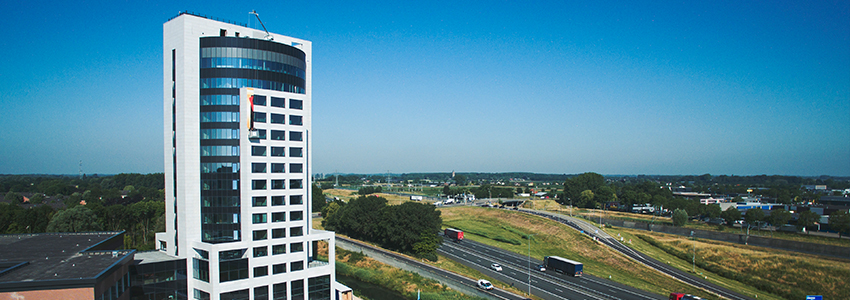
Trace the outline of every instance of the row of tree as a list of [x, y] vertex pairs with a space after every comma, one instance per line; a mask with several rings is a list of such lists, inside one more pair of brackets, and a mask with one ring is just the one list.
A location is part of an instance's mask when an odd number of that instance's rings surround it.
[[[706, 216], [710, 218], [716, 218], [720, 217], [724, 219], [730, 227], [738, 220], [743, 220], [746, 226], [758, 226], [762, 224], [770, 224], [777, 227], [783, 226], [792, 220], [792, 213], [783, 209], [770, 210], [770, 214], [765, 214], [765, 211], [761, 209], [748, 209], [743, 215], [735, 207], [731, 207], [722, 212], [718, 204], [707, 205]], [[840, 237], [843, 232], [850, 232], [850, 214], [846, 211], [838, 210], [829, 215], [829, 224], [830, 228], [838, 232]], [[796, 225], [799, 231], [813, 225], [820, 220], [820, 216], [816, 213], [808, 210], [799, 213]], [[676, 208], [672, 215], [672, 219], [674, 226], [682, 226], [686, 224], [689, 218], [686, 209]]]
[[387, 205], [387, 200], [381, 197], [373, 196], [361, 196], [349, 202], [333, 201], [321, 212], [324, 217], [322, 224], [325, 228], [350, 237], [356, 239], [372, 242], [391, 250], [407, 253], [432, 260], [436, 260], [436, 250], [441, 242], [438, 234], [441, 228], [442, 220], [440, 216], [441, 212], [435, 209], [435, 206], [416, 202], [408, 202], [398, 205]]
[[125, 247], [143, 250], [153, 249], [153, 239], [155, 232], [164, 231], [164, 177], [162, 173], [156, 174], [121, 174], [113, 176], [91, 176], [83, 178], [63, 176], [0, 176], [0, 188], [8, 188], [0, 205], [0, 234], [56, 232], [125, 231]]

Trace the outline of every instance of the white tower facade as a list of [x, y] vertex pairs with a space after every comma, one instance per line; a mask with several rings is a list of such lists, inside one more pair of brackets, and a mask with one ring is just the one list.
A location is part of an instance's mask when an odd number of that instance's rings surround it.
[[311, 110], [311, 42], [182, 12], [163, 25], [163, 80], [166, 231], [156, 235], [159, 250], [187, 260], [187, 295], [189, 299], [331, 299], [336, 287], [334, 261], [334, 233], [311, 228]]

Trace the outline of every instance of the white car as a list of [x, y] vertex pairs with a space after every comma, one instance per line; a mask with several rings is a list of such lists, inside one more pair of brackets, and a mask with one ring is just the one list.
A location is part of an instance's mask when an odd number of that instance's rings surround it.
[[495, 287], [487, 280], [482, 279], [477, 281], [479, 282], [477, 283], [478, 287], [487, 290], [491, 290]]
[[491, 268], [496, 271], [502, 271], [502, 267], [501, 265], [497, 263], [493, 263], [492, 265], [491, 263]]

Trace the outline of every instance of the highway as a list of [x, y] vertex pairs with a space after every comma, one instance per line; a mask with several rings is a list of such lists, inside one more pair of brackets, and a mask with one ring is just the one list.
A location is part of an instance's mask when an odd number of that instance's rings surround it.
[[336, 240], [363, 248], [367, 248], [371, 251], [374, 251], [408, 265], [423, 270], [430, 272], [439, 276], [442, 281], [450, 281], [475, 289], [481, 293], [493, 299], [512, 300], [518, 300], [523, 299], [523, 297], [501, 289], [495, 288], [490, 291], [477, 288], [477, 279], [470, 278], [445, 270], [436, 267], [408, 257], [377, 247], [355, 240], [339, 236], [335, 236]]
[[[542, 272], [533, 267], [543, 263], [537, 260], [531, 260], [530, 269], [528, 257], [524, 256], [469, 240], [454, 242], [447, 239], [438, 250], [440, 254], [481, 272], [495, 279], [512, 285], [523, 291], [528, 291], [529, 270], [532, 284], [531, 293], [543, 299], [551, 300], [574, 299], [621, 299], [625, 300], [640, 299], [667, 299], [666, 297], [636, 289], [609, 280], [587, 275], [580, 277], [567, 276], [550, 270]], [[500, 272], [496, 271], [490, 268], [491, 263], [500, 263], [504, 269]]]
[[545, 217], [562, 223], [581, 231], [591, 236], [595, 236], [600, 242], [642, 264], [659, 271], [685, 283], [705, 290], [727, 299], [737, 300], [754, 299], [721, 287], [704, 279], [684, 271], [677, 269], [645, 255], [626, 246], [621, 243], [613, 237], [589, 223], [580, 219], [553, 213], [524, 209], [520, 209], [520, 211]]

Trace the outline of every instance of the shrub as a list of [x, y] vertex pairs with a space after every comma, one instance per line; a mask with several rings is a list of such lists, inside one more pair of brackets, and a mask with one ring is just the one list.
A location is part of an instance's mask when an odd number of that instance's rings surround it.
[[675, 226], [682, 226], [686, 224], [688, 219], [688, 215], [686, 211], [682, 209], [675, 209], [672, 216], [673, 224]]

